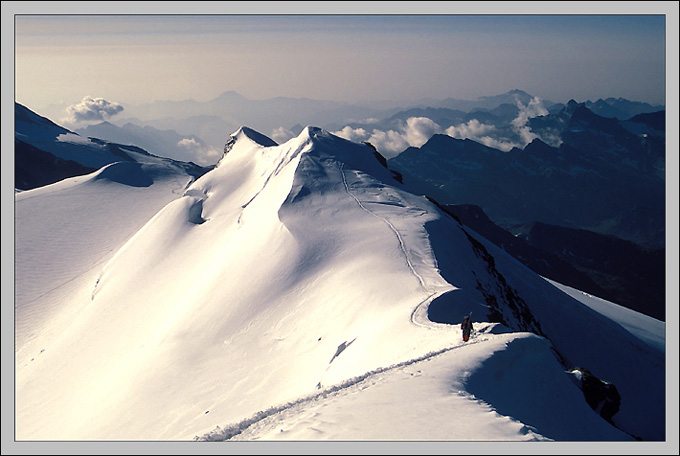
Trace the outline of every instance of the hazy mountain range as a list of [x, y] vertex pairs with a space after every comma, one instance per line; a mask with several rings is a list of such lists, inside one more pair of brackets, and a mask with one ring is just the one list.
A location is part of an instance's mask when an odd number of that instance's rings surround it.
[[529, 118], [526, 125], [535, 137], [527, 146], [504, 152], [469, 139], [459, 139], [437, 133], [420, 147], [411, 147], [389, 161], [389, 167], [403, 174], [405, 183], [445, 204], [474, 204], [482, 207], [493, 221], [507, 228], [536, 221], [568, 227], [586, 229], [615, 236], [655, 248], [663, 247], [665, 242], [665, 134], [636, 117], [625, 122], [596, 115], [584, 105], [571, 101], [559, 113]]
[[[135, 139], [132, 143], [142, 147], [141, 142], [149, 146], [166, 143], [170, 131], [174, 131], [179, 139], [194, 138], [197, 144], [193, 149], [187, 149], [182, 159], [179, 154], [184, 150], [170, 143], [167, 156], [206, 165], [214, 164], [219, 158], [213, 153], [222, 149], [229, 133], [244, 125], [265, 132], [278, 142], [283, 142], [297, 135], [305, 125], [314, 124], [333, 132], [346, 131], [341, 136], [354, 140], [369, 140], [385, 156], [390, 158], [410, 146], [420, 147], [433, 133], [443, 133], [447, 130], [455, 137], [478, 140], [487, 145], [508, 151], [515, 146], [524, 147], [528, 141], [521, 137], [520, 132], [527, 117], [557, 112], [563, 108], [564, 104], [538, 98], [524, 91], [516, 89], [503, 94], [478, 98], [477, 100], [441, 99], [426, 99], [407, 102], [396, 101], [370, 102], [355, 104], [300, 98], [249, 99], [231, 90], [209, 101], [184, 100], [178, 101], [163, 100], [142, 104], [127, 103], [122, 110], [105, 121], [122, 128], [124, 132], [110, 132], [110, 136], [99, 138], [122, 143], [124, 138]], [[620, 99], [609, 98], [585, 103], [595, 112], [606, 117], [615, 116], [625, 120], [639, 113], [659, 111], [662, 107]], [[64, 116], [67, 105], [54, 105], [44, 109], [41, 114], [58, 121]], [[428, 119], [431, 124], [408, 125], [408, 118]], [[77, 132], [85, 132], [85, 125], [68, 126]], [[143, 135], [131, 129], [132, 124], [145, 130]], [[159, 154], [153, 147], [148, 147], [148, 152]]]

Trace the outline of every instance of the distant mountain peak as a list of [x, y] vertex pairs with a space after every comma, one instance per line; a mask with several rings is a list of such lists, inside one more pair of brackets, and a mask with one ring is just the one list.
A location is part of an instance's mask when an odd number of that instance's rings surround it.
[[572, 109], [576, 109], [578, 107], [585, 107], [585, 103], [580, 103], [573, 99], [570, 99], [566, 105], [565, 107]]
[[522, 90], [518, 89], [514, 89], [502, 94], [491, 96], [487, 96], [479, 97], [480, 101], [493, 101], [506, 99], [513, 100], [519, 100], [524, 102], [530, 100], [534, 97], [530, 94]]
[[235, 91], [226, 91], [221, 94], [214, 99], [213, 101], [225, 102], [246, 100], [246, 97], [242, 96], [242, 95]]
[[538, 137], [534, 139], [530, 142], [530, 143], [526, 145], [524, 149], [525, 151], [529, 150], [536, 151], [545, 151], [554, 150], [555, 148], [549, 145], [545, 142], [539, 138]]
[[[111, 126], [115, 127], [117, 126], [108, 121], [102, 121], [102, 122], [95, 124], [92, 125], [96, 127], [103, 126]], [[130, 125], [133, 125], [129, 123], [127, 123]]]
[[571, 98], [567, 103], [562, 109], [558, 115], [558, 117], [568, 120], [572, 118], [576, 113], [583, 114], [587, 111], [587, 112], [592, 114], [592, 112], [587, 108], [585, 103], [580, 103]]

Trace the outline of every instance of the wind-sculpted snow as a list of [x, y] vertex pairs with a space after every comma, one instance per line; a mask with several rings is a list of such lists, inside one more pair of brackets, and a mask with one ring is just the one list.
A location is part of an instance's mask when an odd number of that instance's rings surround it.
[[[523, 441], [560, 440], [633, 440], [591, 413], [580, 397], [580, 392], [559, 368], [546, 340], [527, 333], [506, 333], [497, 325], [480, 326], [470, 342], [457, 344], [416, 358], [365, 373], [291, 402], [271, 407], [235, 424], [218, 427], [194, 439], [204, 441], [243, 440], [309, 440], [328, 439], [351, 440], [373, 439], [388, 440], [453, 440], [476, 441], [510, 440]], [[438, 400], [435, 404], [422, 399], [429, 394], [438, 394]], [[407, 409], [400, 404], [409, 397]]]
[[147, 187], [153, 184], [153, 180], [148, 174], [143, 171], [141, 163], [131, 162], [118, 162], [107, 166], [106, 166], [99, 171], [94, 178], [94, 180], [106, 179], [118, 183], [134, 187]]
[[[392, 378], [373, 375], [417, 364], [426, 374], [430, 357], [461, 345], [459, 321], [436, 323], [427, 318], [427, 307], [435, 300], [446, 300], [453, 316], [471, 310], [481, 337], [473, 345], [483, 346], [494, 337], [483, 331], [496, 316], [508, 332], [534, 330], [547, 337], [540, 350], [561, 355], [541, 365], [557, 378], [564, 372], [557, 359], [576, 361], [614, 383], [624, 381], [618, 366], [624, 355], [615, 346], [625, 346], [625, 356], [639, 348], [636, 337], [580, 304], [470, 232], [425, 197], [410, 193], [381, 163], [370, 146], [346, 141], [318, 128], [308, 127], [297, 137], [280, 145], [245, 127], [233, 134], [218, 165], [187, 187], [130, 236], [127, 242], [95, 264], [69, 296], [77, 312], [69, 313], [58, 334], [33, 334], [30, 349], [45, 349], [30, 362], [35, 352], [19, 346], [17, 385], [17, 434], [20, 439], [189, 439], [226, 425], [223, 439], [290, 407], [276, 404], [303, 405], [326, 390], [344, 394], [365, 379]], [[424, 402], [414, 408], [422, 412], [444, 399], [448, 415], [458, 410], [470, 422], [484, 423], [482, 432], [469, 435], [516, 440], [544, 438], [511, 415], [523, 407], [500, 407], [495, 415], [487, 414], [493, 404], [479, 406], [462, 386], [453, 393], [437, 381], [415, 396]], [[491, 356], [489, 350], [471, 350], [469, 357], [446, 356], [456, 360], [456, 377]], [[381, 438], [382, 433], [341, 426], [328, 438]], [[587, 438], [629, 438], [606, 425]], [[644, 369], [659, 358], [652, 351], [629, 359]], [[407, 395], [404, 401], [366, 416], [414, 407]], [[586, 405], [569, 419], [593, 413]], [[622, 408], [621, 414], [631, 418], [639, 410]], [[581, 391], [570, 382], [566, 398]], [[591, 346], [604, 346], [609, 352], [596, 352]], [[574, 323], [590, 318], [581, 329]], [[466, 438], [460, 429], [454, 438]], [[424, 417], [410, 414], [413, 422]]]

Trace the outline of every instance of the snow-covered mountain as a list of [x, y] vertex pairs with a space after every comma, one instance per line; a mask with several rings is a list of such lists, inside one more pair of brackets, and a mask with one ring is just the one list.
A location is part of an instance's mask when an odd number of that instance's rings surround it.
[[[198, 439], [489, 440], [665, 440], [665, 324], [607, 303], [585, 304], [526, 268], [501, 250], [398, 182], [372, 147], [347, 141], [318, 128], [306, 127], [298, 136], [281, 145], [244, 126], [231, 136], [219, 165], [193, 182], [166, 164], [116, 163], [91, 174], [16, 194], [16, 436], [18, 440], [183, 440]], [[578, 366], [615, 385], [622, 399], [610, 424], [587, 404], [576, 376], [565, 372]], [[461, 341], [460, 320], [471, 312], [476, 332], [468, 343]]]
[[15, 102], [15, 188], [25, 190], [55, 183], [65, 178], [83, 175], [93, 172], [104, 166], [120, 162], [125, 162], [167, 166], [194, 177], [200, 176], [210, 169], [189, 162], [160, 157], [150, 153], [133, 143], [120, 144], [94, 137], [85, 137], [63, 127]]

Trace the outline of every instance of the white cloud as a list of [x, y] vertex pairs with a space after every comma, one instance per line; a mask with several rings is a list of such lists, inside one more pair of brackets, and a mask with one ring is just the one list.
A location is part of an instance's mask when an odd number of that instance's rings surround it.
[[425, 117], [412, 117], [406, 120], [406, 126], [404, 129], [404, 136], [409, 145], [415, 147], [419, 147], [426, 143], [434, 134], [441, 132], [441, 128], [437, 123], [430, 119]]
[[292, 131], [284, 127], [280, 127], [271, 131], [270, 138], [278, 144], [282, 144], [296, 136]]
[[450, 136], [457, 139], [469, 139], [499, 150], [506, 151], [510, 150], [518, 145], [510, 141], [506, 141], [490, 136], [496, 129], [494, 125], [485, 124], [476, 119], [472, 119], [466, 123], [463, 123], [457, 126], [452, 126], [446, 129], [445, 133]]
[[517, 103], [519, 110], [518, 116], [511, 122], [512, 127], [520, 137], [523, 143], [523, 146], [525, 146], [538, 137], [531, 129], [527, 123], [530, 118], [547, 115], [548, 111], [538, 97], [534, 97], [527, 105], [523, 105], [519, 100]]
[[459, 139], [475, 139], [483, 137], [496, 129], [493, 125], [484, 124], [476, 119], [472, 119], [466, 123], [461, 124], [457, 126], [451, 126], [446, 129], [445, 133], [450, 136]]
[[123, 106], [118, 103], [109, 101], [102, 98], [93, 98], [87, 95], [78, 103], [70, 106], [66, 108], [68, 116], [64, 121], [68, 123], [74, 123], [103, 121], [124, 110]]
[[207, 146], [202, 148], [195, 152], [196, 156], [195, 163], [203, 166], [215, 164], [222, 155], [223, 151], [220, 150], [211, 146]]
[[184, 138], [177, 142], [177, 146], [186, 149], [190, 156], [190, 160], [199, 165], [203, 166], [215, 164], [220, 157], [222, 152], [216, 148], [211, 146], [207, 146], [193, 138]]
[[362, 128], [357, 128], [355, 129], [349, 126], [345, 126], [344, 129], [331, 133], [335, 135], [354, 142], [360, 142], [367, 141], [371, 137], [371, 133]]
[[561, 145], [563, 141], [559, 135], [560, 134], [543, 134], [540, 138], [542, 141], [551, 146], [557, 148]]
[[512, 129], [519, 139], [513, 139], [501, 136], [496, 126], [483, 123], [477, 119], [473, 119], [455, 126], [450, 126], [445, 130], [432, 119], [425, 117], [410, 117], [396, 129], [386, 130], [373, 129], [369, 134], [365, 128], [354, 128], [347, 126], [333, 134], [355, 142], [367, 141], [371, 143], [384, 155], [388, 158], [394, 156], [409, 147], [420, 147], [424, 144], [435, 134], [444, 133], [456, 139], [469, 139], [499, 150], [508, 151], [515, 147], [522, 148], [538, 137], [531, 129], [528, 124], [528, 119], [539, 116], [547, 115], [548, 111], [540, 98], [534, 97], [526, 106], [517, 100], [519, 112], [511, 124]]
[[510, 142], [504, 142], [495, 138], [488, 136], [482, 136], [484, 137], [475, 138], [474, 140], [483, 144], [490, 147], [506, 152], [510, 150], [514, 147], [518, 146], [517, 144]]
[[340, 130], [332, 133], [336, 135], [355, 142], [368, 141], [373, 145], [384, 155], [388, 158], [401, 152], [410, 146], [415, 147], [420, 147], [426, 142], [435, 134], [441, 132], [441, 128], [437, 123], [430, 119], [425, 117], [411, 117], [396, 130], [390, 130], [386, 131], [377, 129], [373, 129], [370, 133], [363, 128], [354, 128], [347, 126]]
[[524, 126], [522, 127], [516, 129], [516, 130], [520, 137], [524, 146], [525, 146], [531, 142], [539, 136], [532, 132], [530, 127], [528, 126]]
[[409, 147], [408, 143], [404, 137], [403, 133], [400, 133], [394, 130], [386, 131], [377, 130], [373, 130], [372, 134], [368, 141], [376, 147], [378, 151], [382, 153], [388, 158], [397, 154]]
[[200, 147], [200, 143], [193, 138], [184, 138], [177, 143], [178, 146], [186, 148], [191, 150]]

